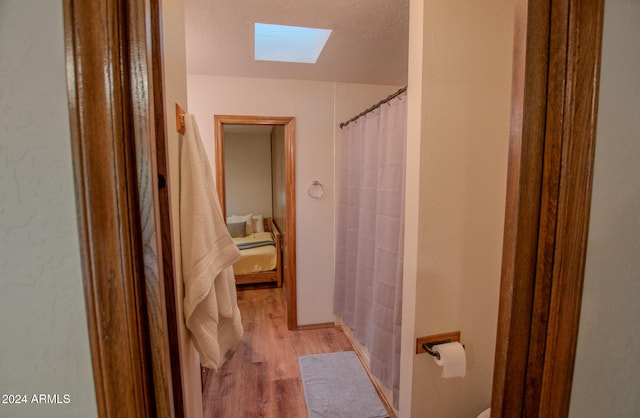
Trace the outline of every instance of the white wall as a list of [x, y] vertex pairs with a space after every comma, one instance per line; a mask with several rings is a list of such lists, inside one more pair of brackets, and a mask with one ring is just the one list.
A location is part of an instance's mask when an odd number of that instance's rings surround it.
[[[189, 110], [195, 115], [213, 167], [214, 145], [213, 114], [240, 115], [290, 116], [296, 117], [296, 146], [297, 276], [298, 320], [300, 325], [333, 322], [334, 232], [335, 227], [334, 206], [334, 155], [336, 126], [353, 115], [396, 90], [396, 86], [361, 86], [312, 81], [241, 78], [188, 75]], [[307, 193], [307, 188], [314, 179], [324, 184], [326, 191], [322, 199], [311, 199]]]
[[253, 214], [261, 214], [267, 217], [272, 217], [271, 137], [270, 133], [260, 134], [242, 134], [224, 133], [225, 142], [224, 146], [226, 209], [227, 216]]
[[[490, 405], [499, 292], [509, 132], [513, 19], [513, 0], [493, 0], [481, 2], [470, 0], [412, 0], [411, 7], [410, 52], [423, 56], [410, 58], [409, 91], [421, 97], [410, 96], [408, 136], [408, 177], [405, 255], [405, 295], [407, 302], [403, 307], [402, 389], [400, 412], [402, 417], [474, 417]], [[439, 376], [442, 370], [427, 354], [415, 355], [415, 337], [460, 330], [462, 342], [466, 347], [467, 373], [465, 378], [443, 379]], [[408, 382], [412, 382], [411, 400], [406, 392]]]
[[415, 313], [417, 301], [416, 290], [417, 286], [418, 246], [419, 228], [407, 228], [407, 225], [417, 225], [420, 215], [420, 180], [422, 116], [422, 105], [425, 94], [423, 85], [424, 45], [424, 0], [410, 0], [409, 40], [409, 61], [407, 102], [407, 121], [405, 215], [403, 277], [401, 347], [399, 402], [400, 417], [411, 417], [412, 411], [414, 363], [417, 359], [414, 353], [416, 318]]
[[31, 2], [3, 0], [0, 4], [0, 164], [0, 319], [0, 394], [23, 394], [29, 403], [33, 394], [69, 394], [70, 403], [60, 405], [9, 405], [0, 403], [0, 417], [96, 417], [97, 413], [86, 319], [76, 216], [66, 84], [62, 9], [60, 2]]
[[182, 277], [181, 253], [179, 226], [179, 160], [182, 137], [177, 131], [175, 113], [175, 103], [179, 104], [181, 108], [187, 110], [186, 63], [184, 4], [184, 0], [163, 0], [162, 5], [162, 27], [164, 84], [167, 142], [169, 165], [169, 187], [171, 198], [175, 279], [175, 290], [179, 327], [180, 349], [180, 356], [183, 388], [184, 410], [186, 418], [202, 418], [202, 392], [199, 354], [194, 347], [189, 330], [185, 327], [183, 306], [184, 292]]
[[640, 329], [637, 322], [640, 317], [640, 166], [640, 125], [638, 118], [640, 103], [640, 50], [629, 41], [640, 39], [640, 2], [625, 0], [606, 0], [605, 13], [593, 190], [583, 298], [570, 411], [570, 417], [640, 417]]

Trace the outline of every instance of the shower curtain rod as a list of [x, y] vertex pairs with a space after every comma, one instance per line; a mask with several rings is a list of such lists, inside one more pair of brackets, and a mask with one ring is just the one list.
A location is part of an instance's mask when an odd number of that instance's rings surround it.
[[390, 101], [401, 94], [407, 91], [407, 85], [396, 92], [384, 99], [372, 106], [345, 122], [339, 124], [340, 129], [346, 126], [350, 123], [355, 121], [361, 117], [373, 111], [378, 108], [382, 105]]

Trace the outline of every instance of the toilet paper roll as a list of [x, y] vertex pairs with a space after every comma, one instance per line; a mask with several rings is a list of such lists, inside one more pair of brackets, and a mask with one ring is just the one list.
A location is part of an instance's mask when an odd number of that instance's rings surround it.
[[435, 361], [438, 365], [443, 366], [442, 376], [443, 378], [464, 377], [466, 373], [466, 359], [464, 347], [458, 342], [453, 342], [433, 346], [433, 351], [440, 353], [440, 359], [434, 358]]

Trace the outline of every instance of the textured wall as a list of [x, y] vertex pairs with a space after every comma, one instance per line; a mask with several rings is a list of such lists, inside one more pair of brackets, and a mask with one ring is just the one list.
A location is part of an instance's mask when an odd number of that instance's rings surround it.
[[640, 316], [640, 201], [640, 123], [638, 119], [638, 110], [640, 106], [640, 48], [630, 46], [629, 39], [640, 39], [640, 1], [608, 0], [605, 4], [605, 15], [593, 190], [583, 298], [570, 411], [570, 417], [640, 417], [640, 331], [637, 320]]
[[[241, 0], [229, 1], [190, 0], [186, 2], [188, 61], [189, 72], [193, 74], [214, 74], [222, 76], [297, 79], [374, 84], [405, 84], [407, 64], [407, 36], [408, 0], [333, 0], [311, 1], [275, 0], [263, 1]], [[316, 63], [312, 65], [303, 64], [285, 65], [277, 62], [255, 61], [253, 51], [254, 22], [275, 23], [284, 25], [309, 26], [334, 30]]]
[[[83, 293], [73, 183], [63, 40], [63, 22], [61, 2], [32, 2], [3, 0], [0, 5], [0, 396], [7, 394], [27, 395], [28, 405], [11, 406], [0, 402], [0, 417], [88, 417], [97, 416]], [[31, 404], [32, 394], [59, 395], [48, 398], [56, 404]]]

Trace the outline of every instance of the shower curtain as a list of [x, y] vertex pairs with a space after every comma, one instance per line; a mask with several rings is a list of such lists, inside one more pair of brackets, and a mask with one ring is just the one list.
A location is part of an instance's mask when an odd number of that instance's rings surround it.
[[399, 383], [403, 249], [406, 123], [406, 93], [403, 93], [342, 128], [339, 179], [334, 310], [353, 331], [355, 338], [369, 349], [371, 371], [383, 384], [393, 391], [393, 404], [397, 408]]

